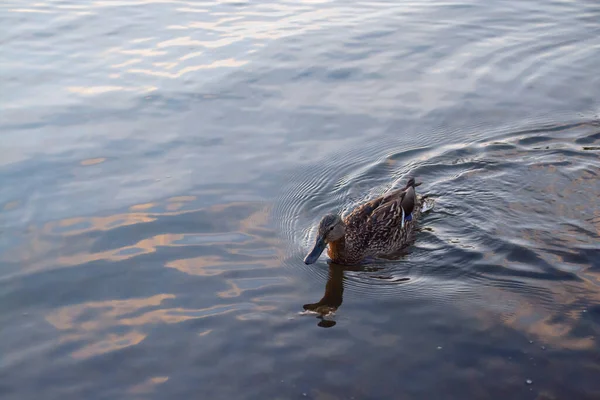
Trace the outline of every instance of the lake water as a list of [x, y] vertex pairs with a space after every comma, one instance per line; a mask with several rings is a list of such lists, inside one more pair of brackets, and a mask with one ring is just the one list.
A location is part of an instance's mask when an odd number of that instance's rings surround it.
[[[55, 399], [599, 399], [600, 395], [600, 5], [597, 1], [399, 1], [311, 0], [307, 1], [5, 0], [0, 5], [0, 139], [0, 399]], [[418, 191], [435, 199], [435, 209], [422, 218], [414, 246], [402, 257], [350, 269], [328, 264], [325, 256], [309, 267], [302, 263], [322, 214], [343, 211], [402, 183], [412, 174], [424, 183]], [[336, 311], [328, 316], [303, 312], [316, 304]]]

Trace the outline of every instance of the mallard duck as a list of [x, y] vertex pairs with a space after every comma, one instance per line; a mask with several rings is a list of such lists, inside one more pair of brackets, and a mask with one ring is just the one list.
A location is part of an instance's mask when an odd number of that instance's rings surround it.
[[321, 219], [313, 248], [304, 260], [305, 264], [315, 263], [327, 246], [328, 255], [332, 262], [337, 264], [350, 265], [358, 264], [366, 258], [392, 254], [405, 247], [415, 226], [415, 222], [421, 214], [422, 197], [417, 197], [415, 189], [422, 182], [416, 183], [414, 178], [410, 178], [405, 187], [383, 195], [359, 206], [344, 218], [336, 214], [328, 214]]

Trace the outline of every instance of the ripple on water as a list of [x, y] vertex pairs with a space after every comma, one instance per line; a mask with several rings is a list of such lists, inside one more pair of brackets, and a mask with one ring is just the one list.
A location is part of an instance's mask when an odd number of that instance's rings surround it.
[[[28, 240], [19, 242], [2, 256], [4, 262], [1, 276], [4, 312], [17, 322], [15, 331], [22, 329], [31, 321], [11, 310], [13, 304], [19, 304], [19, 310], [32, 308], [43, 324], [36, 331], [44, 348], [38, 346], [37, 353], [48, 351], [67, 363], [101, 360], [106, 356], [118, 358], [134, 349], [151, 348], [166, 329], [176, 336], [181, 332], [198, 331], [198, 337], [212, 335], [205, 320], [226, 319], [211, 326], [226, 329], [237, 320], [266, 319], [286, 295], [281, 287], [288, 283], [285, 277], [278, 276], [272, 270], [279, 267], [277, 242], [267, 224], [268, 214], [264, 203], [246, 201], [206, 203], [209, 198], [200, 188], [195, 195], [174, 197], [133, 206], [118, 213], [53, 221], [30, 227]], [[6, 368], [16, 368], [24, 356], [22, 348], [7, 353]], [[152, 378], [131, 390], [137, 392], [165, 380]], [[14, 334], [8, 338], [21, 346], [30, 338], [20, 339], [22, 335]], [[173, 346], [172, 338], [157, 345]], [[216, 355], [224, 350], [215, 348]]]
[[[581, 265], [590, 265], [586, 273], [594, 274], [593, 259], [599, 252], [591, 250], [600, 233], [597, 216], [600, 194], [596, 171], [600, 169], [600, 153], [586, 152], [581, 146], [598, 142], [598, 121], [568, 124], [544, 124], [512, 132], [498, 132], [497, 137], [460, 146], [395, 151], [391, 143], [378, 143], [359, 152], [338, 155], [325, 160], [322, 165], [305, 169], [292, 176], [274, 210], [276, 220], [280, 221], [282, 233], [289, 243], [290, 255], [281, 261], [295, 272], [321, 281], [329, 279], [322, 261], [307, 267], [301, 262], [314, 237], [314, 229], [323, 213], [350, 210], [361, 202], [380, 194], [412, 174], [424, 182], [419, 192], [434, 195], [436, 209], [423, 217], [422, 228], [412, 249], [397, 260], [383, 260], [368, 264], [357, 271], [346, 270], [344, 282], [345, 290], [356, 297], [426, 297], [440, 302], [458, 298], [465, 304], [491, 297], [503, 298], [501, 308], [506, 312], [515, 312], [507, 298], [523, 298], [545, 309], [558, 308], [553, 282], [559, 281], [564, 285], [581, 280]], [[567, 260], [575, 258], [579, 267], [574, 270]]]

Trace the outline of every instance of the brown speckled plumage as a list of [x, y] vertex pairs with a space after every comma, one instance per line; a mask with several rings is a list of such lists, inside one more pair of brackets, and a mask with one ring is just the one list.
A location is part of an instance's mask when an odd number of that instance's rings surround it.
[[[356, 264], [368, 257], [384, 256], [397, 252], [407, 245], [414, 230], [415, 225], [421, 213], [422, 198], [416, 195], [415, 188], [418, 184], [412, 178], [404, 188], [389, 193], [372, 200], [359, 206], [343, 219], [333, 214], [325, 216], [320, 222], [315, 250], [320, 243], [321, 247], [328, 246], [328, 256], [334, 263], [343, 264]], [[306, 263], [315, 262], [318, 255], [314, 249], [312, 253], [305, 259]], [[402, 216], [403, 208], [407, 216], [412, 212], [412, 220], [405, 222], [402, 228]]]

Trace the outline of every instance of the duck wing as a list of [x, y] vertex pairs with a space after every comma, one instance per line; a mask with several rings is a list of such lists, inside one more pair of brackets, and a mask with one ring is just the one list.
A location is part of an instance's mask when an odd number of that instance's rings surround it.
[[[346, 219], [345, 223], [351, 230], [356, 231], [360, 230], [366, 233], [372, 225], [377, 225], [392, 226], [402, 223], [402, 209], [401, 205], [406, 193], [406, 189], [400, 189], [379, 197], [363, 204], [353, 211]], [[414, 207], [414, 199], [413, 201], [413, 209]]]
[[401, 206], [407, 192], [403, 190], [388, 198], [389, 199], [381, 204], [372, 212], [370, 220], [373, 224], [388, 226], [394, 226], [402, 224], [404, 216], [404, 212]]
[[404, 211], [405, 215], [405, 220], [409, 221], [412, 220], [412, 213], [414, 209], [416, 202], [416, 193], [414, 187], [411, 186], [406, 189], [403, 197], [401, 201], [401, 206]]

